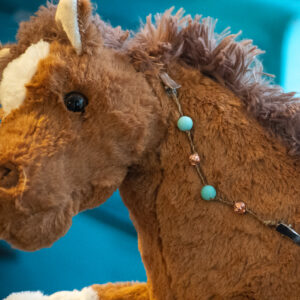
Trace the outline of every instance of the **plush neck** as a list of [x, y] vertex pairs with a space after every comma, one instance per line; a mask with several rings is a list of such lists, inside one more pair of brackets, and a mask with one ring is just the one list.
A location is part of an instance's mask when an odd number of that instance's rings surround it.
[[[260, 298], [274, 295], [269, 286], [276, 286], [278, 295], [284, 297], [289, 289], [300, 279], [295, 263], [300, 257], [300, 249], [289, 240], [281, 236], [275, 231], [263, 225], [249, 215], [236, 215], [231, 208], [216, 202], [206, 202], [200, 198], [201, 183], [194, 168], [189, 165], [188, 159], [191, 152], [186, 136], [175, 127], [179, 116], [175, 104], [167, 96], [158, 81], [151, 82], [163, 111], [162, 117], [167, 124], [167, 133], [160, 146], [149, 150], [142, 163], [130, 170], [120, 190], [124, 201], [128, 208], [139, 235], [139, 245], [147, 272], [153, 299], [205, 299], [217, 297], [250, 297], [254, 295]], [[182, 87], [179, 93], [184, 113], [192, 117], [194, 122], [193, 138], [201, 158], [202, 167], [210, 184], [232, 201], [243, 201], [262, 218], [280, 220], [293, 224], [296, 230], [300, 229], [298, 222], [299, 214], [297, 203], [300, 196], [299, 177], [300, 164], [298, 160], [287, 155], [285, 147], [246, 112], [240, 100], [230, 91], [194, 70], [173, 66], [168, 72]], [[262, 271], [272, 275], [261, 277]], [[297, 284], [295, 295], [300, 292]], [[288, 274], [293, 273], [293, 278]]]

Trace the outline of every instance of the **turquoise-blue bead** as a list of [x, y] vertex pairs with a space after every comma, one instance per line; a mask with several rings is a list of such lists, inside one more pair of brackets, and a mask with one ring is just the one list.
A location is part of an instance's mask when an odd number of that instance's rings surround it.
[[203, 187], [201, 191], [201, 197], [205, 200], [210, 201], [208, 200], [213, 200], [216, 196], [216, 189], [214, 187], [210, 185], [207, 185]]
[[178, 128], [182, 131], [188, 131], [192, 129], [193, 125], [193, 121], [190, 117], [186, 116], [181, 116], [183, 117], [180, 117], [177, 123]]

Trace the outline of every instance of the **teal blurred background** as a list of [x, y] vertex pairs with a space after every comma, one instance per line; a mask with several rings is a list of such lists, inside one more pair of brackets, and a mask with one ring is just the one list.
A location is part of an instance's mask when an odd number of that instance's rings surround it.
[[[146, 277], [138, 250], [136, 233], [129, 218], [127, 210], [122, 203], [119, 194], [115, 193], [105, 204], [98, 208], [81, 214], [75, 217], [70, 231], [50, 249], [44, 249], [34, 253], [27, 253], [14, 250], [4, 242], [0, 242], [0, 300], [10, 293], [25, 290], [41, 290], [48, 294], [60, 290], [66, 290], [79, 289], [90, 284], [97, 283], [138, 280], [145, 281]], [[189, 15], [201, 14], [219, 19], [216, 31], [221, 32], [226, 26], [231, 26], [233, 33], [243, 30], [242, 38], [252, 38], [255, 44], [267, 52], [260, 57], [264, 64], [265, 72], [275, 74], [275, 83], [282, 85], [286, 91], [298, 91], [300, 79], [300, 57], [299, 53], [300, 41], [300, 4], [298, 0], [184, 0], [160, 0], [144, 1], [98, 0], [94, 2], [103, 20], [108, 21], [114, 26], [121, 25], [123, 29], [137, 30], [141, 20], [145, 20], [146, 15], [161, 12], [174, 5], [176, 9], [183, 7]], [[28, 18], [44, 1], [26, 0], [0, 0], [0, 41], [4, 44], [8, 42], [13, 42], [19, 22]]]

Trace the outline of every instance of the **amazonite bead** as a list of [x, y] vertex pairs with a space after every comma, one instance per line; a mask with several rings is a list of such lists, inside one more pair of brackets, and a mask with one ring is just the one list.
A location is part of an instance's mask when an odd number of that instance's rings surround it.
[[208, 200], [213, 200], [216, 196], [216, 189], [214, 187], [210, 185], [207, 185], [203, 187], [201, 191], [201, 197], [205, 200], [210, 201]]
[[188, 131], [192, 129], [193, 125], [193, 121], [190, 117], [186, 116], [181, 116], [183, 117], [180, 117], [177, 123], [178, 128], [182, 131]]

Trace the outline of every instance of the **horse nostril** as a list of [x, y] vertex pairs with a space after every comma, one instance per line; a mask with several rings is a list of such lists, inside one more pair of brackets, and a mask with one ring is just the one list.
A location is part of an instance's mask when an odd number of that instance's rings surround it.
[[0, 167], [0, 187], [7, 189], [14, 187], [18, 184], [19, 180], [19, 172], [17, 168], [14, 164], [10, 163], [7, 163], [1, 166]]

